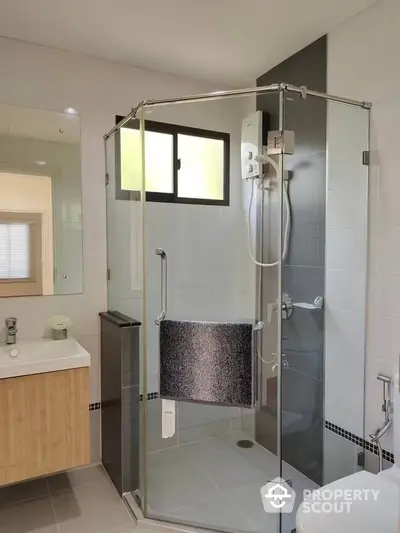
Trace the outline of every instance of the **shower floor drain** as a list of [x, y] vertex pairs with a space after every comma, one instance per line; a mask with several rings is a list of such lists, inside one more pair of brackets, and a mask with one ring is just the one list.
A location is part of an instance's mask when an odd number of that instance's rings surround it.
[[236, 444], [238, 447], [248, 449], [254, 447], [254, 442], [250, 440], [240, 440], [236, 442]]

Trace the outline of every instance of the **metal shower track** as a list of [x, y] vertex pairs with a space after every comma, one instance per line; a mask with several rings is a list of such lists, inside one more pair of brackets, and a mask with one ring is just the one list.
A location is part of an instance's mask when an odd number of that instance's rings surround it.
[[122, 127], [130, 120], [135, 118], [140, 109], [147, 107], [155, 107], [185, 103], [192, 103], [210, 100], [216, 100], [231, 97], [238, 97], [247, 95], [280, 92], [290, 92], [299, 94], [303, 100], [310, 96], [348, 105], [368, 109], [372, 106], [370, 102], [355, 100], [310, 90], [305, 86], [296, 87], [298, 86], [283, 83], [269, 85], [251, 88], [222, 91], [164, 99], [155, 99], [142, 101], [127, 115], [107, 133], [103, 136], [105, 141]]

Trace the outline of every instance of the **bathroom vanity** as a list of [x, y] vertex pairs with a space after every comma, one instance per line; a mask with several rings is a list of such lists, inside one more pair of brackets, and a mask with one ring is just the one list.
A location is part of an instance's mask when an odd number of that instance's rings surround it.
[[32, 341], [23, 341], [13, 345], [0, 345], [0, 486], [62, 471], [89, 463], [90, 458], [89, 411], [89, 377], [90, 355], [75, 339], [59, 341], [41, 339]]

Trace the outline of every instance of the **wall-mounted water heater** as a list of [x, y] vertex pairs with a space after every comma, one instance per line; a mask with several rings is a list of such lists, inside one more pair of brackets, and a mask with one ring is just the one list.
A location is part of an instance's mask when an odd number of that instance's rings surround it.
[[260, 111], [256, 111], [245, 118], [242, 122], [241, 154], [242, 168], [242, 179], [254, 179], [262, 174], [262, 162], [258, 161], [256, 157], [263, 154], [263, 141], [262, 137], [263, 129], [263, 113]]
[[261, 111], [257, 111], [247, 116], [242, 122], [241, 156], [242, 166], [242, 179], [246, 180], [250, 179], [254, 179], [263, 175], [263, 166], [268, 160], [267, 156], [271, 156], [283, 154], [290, 155], [294, 153], [294, 132], [288, 130], [282, 131], [268, 131], [268, 114]]

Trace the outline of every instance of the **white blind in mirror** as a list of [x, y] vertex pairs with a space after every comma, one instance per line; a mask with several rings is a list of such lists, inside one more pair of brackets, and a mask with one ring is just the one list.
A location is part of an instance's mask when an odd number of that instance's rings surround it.
[[0, 224], [0, 279], [26, 279], [30, 278], [30, 230], [29, 223], [23, 222], [8, 222], [2, 221]]

